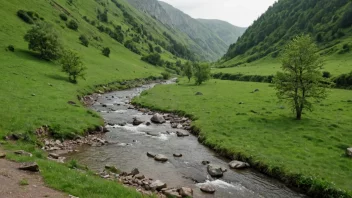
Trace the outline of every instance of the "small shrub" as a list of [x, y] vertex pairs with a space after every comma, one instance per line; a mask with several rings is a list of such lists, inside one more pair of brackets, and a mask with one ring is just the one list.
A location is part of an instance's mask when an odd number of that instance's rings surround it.
[[14, 52], [15, 50], [14, 46], [13, 45], [9, 45], [7, 48], [8, 51]]
[[323, 73], [323, 77], [326, 78], [330, 78], [331, 77], [331, 73], [327, 71], [324, 71]]
[[22, 179], [21, 181], [20, 179], [19, 185], [24, 186], [29, 185], [28, 181], [26, 179]]
[[89, 41], [85, 35], [81, 35], [79, 38], [79, 39], [81, 42], [81, 44], [87, 47], [89, 46]]
[[34, 20], [28, 15], [26, 11], [22, 10], [20, 10], [17, 12], [17, 16], [23, 20], [25, 22], [29, 24], [34, 24]]
[[161, 74], [164, 80], [165, 79], [166, 80], [170, 78], [171, 74], [170, 76], [170, 73], [166, 72], [162, 72]]
[[61, 20], [65, 21], [69, 20], [68, 19], [67, 15], [66, 15], [62, 13], [58, 16], [60, 16]]
[[110, 49], [108, 47], [104, 47], [106, 48], [103, 48], [102, 53], [104, 56], [109, 57], [110, 53]]
[[67, 25], [67, 27], [71, 29], [76, 31], [78, 28], [78, 23], [76, 21], [72, 20], [70, 20]]
[[160, 54], [156, 53], [151, 54], [146, 56], [144, 56], [140, 59], [142, 60], [153, 65], [158, 66], [162, 66], [163, 62], [161, 58]]
[[72, 160], [68, 162], [68, 167], [71, 169], [77, 169], [79, 166], [77, 161], [76, 160]]

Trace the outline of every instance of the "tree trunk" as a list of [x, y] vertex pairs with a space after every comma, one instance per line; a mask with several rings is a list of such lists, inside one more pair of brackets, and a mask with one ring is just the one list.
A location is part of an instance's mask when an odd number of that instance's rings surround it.
[[302, 113], [302, 109], [298, 107], [296, 110], [296, 118], [297, 120], [301, 120]]

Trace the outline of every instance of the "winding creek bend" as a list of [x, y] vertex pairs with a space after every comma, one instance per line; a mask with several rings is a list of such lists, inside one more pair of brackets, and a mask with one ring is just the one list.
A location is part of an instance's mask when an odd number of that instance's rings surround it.
[[[194, 192], [194, 197], [211, 197], [228, 198], [232, 197], [241, 198], [258, 198], [256, 197], [281, 198], [306, 197], [305, 195], [296, 192], [287, 187], [283, 184], [252, 169], [240, 170], [240, 171], [228, 169], [228, 166], [229, 160], [220, 157], [215, 152], [200, 144], [195, 136], [182, 137], [182, 138], [176, 136], [175, 132], [181, 130], [172, 128], [169, 122], [159, 125], [153, 123], [149, 126], [142, 124], [138, 126], [132, 126], [133, 117], [136, 117], [145, 122], [150, 122], [152, 115], [148, 115], [134, 109], [129, 109], [129, 105], [130, 99], [138, 95], [143, 91], [152, 88], [156, 84], [151, 84], [136, 88], [104, 94], [90, 108], [101, 113], [106, 122], [115, 125], [108, 127], [110, 132], [105, 135], [105, 139], [116, 144], [111, 144], [101, 147], [87, 147], [80, 149], [80, 152], [72, 154], [69, 158], [73, 158], [86, 165], [91, 169], [95, 171], [103, 171], [105, 164], [112, 164], [122, 170], [127, 172], [134, 168], [138, 168], [146, 177], [161, 180], [166, 183], [170, 187], [180, 187], [187, 186], [192, 188]], [[212, 179], [207, 172], [207, 166], [202, 164], [202, 161], [208, 161], [214, 164], [221, 165], [229, 170], [219, 179]], [[216, 190], [215, 194], [205, 194], [200, 191], [198, 186], [203, 183], [209, 183], [213, 185]], [[159, 153], [167, 156], [169, 160], [165, 163], [158, 162], [146, 155], [147, 152]], [[173, 153], [180, 153], [184, 156], [180, 158], [173, 157]], [[153, 135], [147, 135], [148, 132]]]

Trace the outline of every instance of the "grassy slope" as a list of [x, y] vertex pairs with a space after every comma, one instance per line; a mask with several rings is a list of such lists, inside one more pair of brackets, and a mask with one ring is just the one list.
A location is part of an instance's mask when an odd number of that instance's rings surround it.
[[[0, 71], [1, 75], [0, 82], [0, 137], [11, 132], [21, 132], [31, 131], [40, 126], [46, 124], [53, 126], [63, 135], [73, 132], [81, 132], [91, 126], [103, 124], [101, 118], [90, 112], [79, 103], [77, 96], [92, 91], [94, 85], [151, 76], [159, 76], [162, 70], [140, 61], [140, 57], [131, 52], [104, 34], [99, 33], [95, 28], [82, 20], [78, 13], [83, 14], [91, 18], [95, 18], [95, 9], [96, 4], [93, 0], [89, 1], [78, 0], [80, 7], [78, 11], [66, 5], [64, 0], [58, 1], [69, 10], [79, 22], [79, 28], [77, 32], [64, 28], [65, 24], [59, 18], [59, 10], [53, 8], [48, 1], [25, 1], [15, 0], [13, 1], [1, 1], [0, 24], [0, 60], [1, 64]], [[16, 13], [19, 8], [38, 12], [48, 22], [52, 23], [57, 31], [66, 49], [73, 49], [79, 52], [87, 68], [86, 81], [80, 79], [77, 85], [69, 83], [66, 76], [57, 64], [37, 59], [35, 54], [28, 51], [27, 46], [23, 39], [24, 34], [32, 27], [16, 17]], [[89, 174], [81, 173], [68, 169], [64, 166], [43, 159], [43, 154], [37, 154], [39, 158], [29, 159], [20, 159], [10, 156], [10, 159], [24, 161], [35, 160], [39, 163], [44, 179], [49, 186], [80, 197], [140, 197], [141, 195], [133, 190], [126, 189], [115, 183], [106, 181]], [[90, 36], [97, 35], [103, 39], [102, 43], [92, 40], [89, 48], [83, 47], [79, 42], [78, 38], [82, 33]], [[35, 150], [33, 145], [27, 143], [24, 147], [16, 143], [15, 147], [4, 145], [8, 149], [24, 149], [31, 152]], [[110, 59], [101, 54], [101, 49], [104, 45], [111, 49]], [[5, 51], [6, 47], [11, 44], [15, 46], [15, 53]], [[67, 104], [70, 99], [80, 105], [76, 107]]]
[[[57, 64], [40, 60], [27, 50], [27, 43], [24, 42], [23, 37], [25, 33], [31, 26], [26, 24], [19, 19], [16, 15], [18, 9], [32, 10], [36, 11], [49, 22], [59, 20], [58, 16], [60, 12], [56, 10], [46, 1], [38, 1], [34, 4], [33, 2], [16, 0], [14, 1], [1, 1], [2, 12], [0, 12], [0, 27], [2, 30], [0, 33], [0, 57], [1, 67], [0, 69], [2, 76], [0, 80], [1, 85], [0, 90], [0, 118], [2, 121], [0, 125], [0, 134], [11, 132], [22, 132], [26, 130], [31, 130], [44, 124], [53, 125], [60, 125], [62, 132], [77, 132], [87, 128], [93, 124], [100, 124], [101, 120], [94, 115], [88, 114], [86, 109], [81, 107], [74, 107], [67, 104], [67, 101], [71, 100], [78, 102], [76, 97], [78, 91], [85, 92], [89, 90], [93, 85], [102, 84], [119, 80], [132, 79], [160, 75], [161, 70], [140, 61], [140, 57], [129, 51], [120, 44], [114, 41], [107, 36], [96, 31], [93, 27], [81, 20], [78, 32], [75, 32], [67, 28], [63, 29], [64, 23], [54, 24], [66, 48], [78, 51], [88, 69], [86, 77], [86, 81], [80, 80], [78, 85], [70, 84], [67, 80], [66, 74], [60, 72], [60, 68]], [[103, 43], [92, 42], [91, 46], [88, 49], [80, 44], [78, 38], [81, 34], [98, 35], [103, 39]], [[101, 55], [100, 48], [96, 47], [98, 45], [107, 46], [111, 48], [111, 54], [110, 58]], [[15, 53], [5, 51], [5, 47], [11, 44], [15, 46]], [[92, 6], [87, 3], [82, 9], [88, 13], [88, 6]]]
[[[218, 68], [212, 69], [213, 73], [220, 73], [218, 72], [226, 73], [235, 74], [239, 73], [247, 75], [274, 75], [277, 71], [281, 71], [281, 64], [279, 58], [275, 59], [267, 57], [251, 63], [243, 64], [239, 66], [235, 67], [223, 68]], [[321, 71], [329, 71], [332, 75], [336, 76], [342, 74], [348, 73], [352, 71], [352, 57], [350, 53], [342, 55], [336, 54], [330, 56], [324, 57], [325, 63], [324, 67]]]
[[[177, 85], [167, 85], [159, 86], [143, 94], [136, 102], [146, 106], [167, 111], [180, 110], [199, 118], [194, 123], [201, 131], [200, 136], [205, 137], [205, 143], [219, 149], [228, 151], [234, 154], [240, 154], [250, 158], [254, 161], [269, 165], [269, 169], [275, 167], [279, 167], [287, 173], [297, 173], [335, 183], [336, 187], [352, 192], [352, 161], [344, 155], [345, 149], [352, 144], [352, 104], [346, 101], [352, 99], [352, 92], [344, 90], [331, 90], [327, 100], [315, 106], [315, 111], [311, 113], [305, 112], [302, 122], [294, 120], [288, 106], [277, 102], [274, 89], [263, 83], [253, 83], [213, 80], [199, 87], [188, 84], [183, 80]], [[197, 91], [203, 92], [204, 96], [194, 96]], [[259, 92], [252, 94], [253, 90], [259, 88]], [[239, 102], [245, 102], [241, 106]], [[286, 109], [280, 109], [282, 105]]]

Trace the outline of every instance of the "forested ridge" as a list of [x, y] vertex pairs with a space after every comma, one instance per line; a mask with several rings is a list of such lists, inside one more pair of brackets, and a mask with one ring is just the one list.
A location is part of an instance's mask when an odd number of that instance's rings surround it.
[[[278, 56], [283, 46], [296, 35], [308, 33], [316, 40], [321, 50], [327, 50], [322, 54], [337, 53], [343, 53], [348, 52], [351, 44], [347, 43], [343, 43], [343, 39], [352, 34], [351, 32], [352, 18], [352, 4], [351, 0], [280, 0], [272, 6], [251, 25], [238, 41], [230, 46], [228, 52], [223, 56], [223, 61], [227, 61], [236, 57], [241, 56], [245, 57], [244, 61], [237, 63], [251, 62], [271, 54], [274, 58]], [[342, 47], [334, 47], [340, 43]]]

